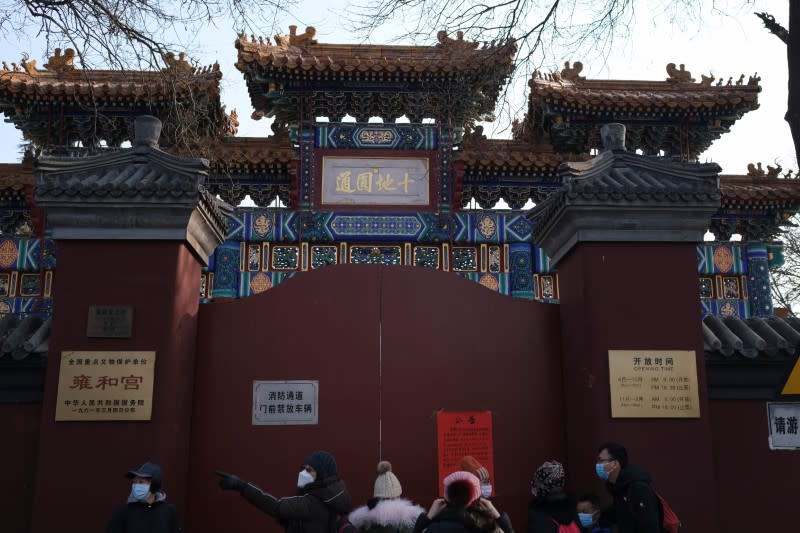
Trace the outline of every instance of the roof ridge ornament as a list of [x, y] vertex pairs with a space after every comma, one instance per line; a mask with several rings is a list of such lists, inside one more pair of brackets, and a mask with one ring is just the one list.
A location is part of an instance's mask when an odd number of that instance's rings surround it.
[[669, 75], [666, 81], [674, 83], [694, 83], [695, 79], [691, 77], [691, 72], [686, 70], [684, 64], [680, 64], [678, 69], [675, 63], [670, 63], [666, 65], [666, 70]]
[[626, 129], [625, 125], [620, 123], [609, 123], [602, 126], [600, 130], [601, 140], [603, 147], [605, 151], [626, 151], [625, 145]]
[[180, 52], [176, 60], [174, 52], [168, 52], [163, 55], [163, 59], [167, 66], [161, 70], [164, 72], [170, 72], [179, 75], [192, 75], [195, 71], [195, 67], [192, 66], [186, 58], [186, 52]]
[[29, 53], [23, 53], [21, 60], [21, 65], [28, 75], [33, 76], [39, 75], [36, 66], [37, 61], [35, 59], [29, 60]]
[[[285, 49], [292, 46], [299, 47], [304, 47], [308, 45], [316, 45], [318, 40], [314, 39], [317, 30], [312, 26], [307, 26], [305, 32], [302, 34], [297, 34], [297, 25], [289, 25], [289, 35], [284, 35], [276, 34], [274, 38], [276, 45]], [[253, 35], [253, 42], [255, 42], [255, 38]]]
[[479, 42], [465, 41], [464, 38], [464, 31], [457, 31], [456, 35], [456, 39], [450, 38], [445, 30], [440, 30], [437, 34], [437, 39], [439, 42], [435, 47], [456, 52], [465, 52], [477, 49], [479, 46]]
[[45, 69], [52, 72], [59, 73], [63, 73], [71, 71], [75, 69], [74, 60], [76, 54], [74, 48], [67, 48], [62, 56], [62, 49], [57, 47], [54, 51], [54, 55], [48, 59], [48, 62], [43, 65]]
[[137, 148], [141, 147], [158, 148], [158, 141], [160, 136], [162, 125], [161, 121], [157, 117], [150, 115], [140, 115], [135, 118], [134, 125], [134, 146]]
[[564, 64], [564, 69], [562, 69], [560, 75], [561, 79], [570, 81], [575, 82], [583, 81], [587, 78], [579, 75], [583, 68], [583, 63], [577, 60], [571, 68], [570, 63], [571, 62], [567, 61]]

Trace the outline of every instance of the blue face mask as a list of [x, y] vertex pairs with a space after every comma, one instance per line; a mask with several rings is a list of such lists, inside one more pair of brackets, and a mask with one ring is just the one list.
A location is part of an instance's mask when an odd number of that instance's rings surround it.
[[605, 471], [604, 465], [605, 467], [604, 463], [597, 463], [596, 466], [596, 472], [599, 478], [603, 480], [607, 480], [609, 476], [609, 472]]
[[132, 485], [131, 496], [138, 501], [144, 501], [149, 497], [150, 493], [150, 484], [142, 483], [134, 483]]
[[587, 527], [593, 524], [593, 514], [589, 513], [578, 513], [578, 517], [580, 522], [583, 527]]

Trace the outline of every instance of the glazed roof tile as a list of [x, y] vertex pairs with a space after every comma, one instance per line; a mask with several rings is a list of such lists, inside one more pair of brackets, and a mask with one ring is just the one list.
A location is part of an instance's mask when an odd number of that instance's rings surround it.
[[212, 147], [208, 155], [210, 159], [212, 167], [232, 166], [237, 167], [288, 167], [293, 161], [298, 159], [298, 154], [291, 144], [287, 136], [272, 136], [267, 138], [253, 137], [229, 137], [223, 139]]
[[543, 148], [525, 141], [498, 139], [484, 139], [463, 143], [458, 160], [463, 161], [467, 168], [500, 168], [508, 170], [527, 171], [538, 169], [555, 169], [562, 163], [566, 161], [583, 161], [589, 158], [589, 155], [564, 154], [554, 153], [551, 146]]
[[742, 320], [735, 316], [721, 318], [713, 315], [704, 317], [702, 326], [706, 358], [742, 358], [753, 359], [757, 358], [784, 357], [792, 355], [800, 345], [800, 320], [796, 317], [782, 318], [775, 316], [764, 318], [755, 317]]
[[0, 191], [4, 191], [8, 190], [17, 191], [23, 190], [27, 186], [32, 186], [34, 182], [33, 170], [31, 164], [21, 163], [13, 164], [0, 164]]
[[757, 177], [746, 175], [720, 175], [720, 189], [723, 195], [723, 206], [751, 205], [768, 206], [784, 206], [800, 202], [800, 179], [787, 179], [775, 177]]
[[539, 100], [544, 100], [549, 103], [576, 110], [596, 109], [600, 108], [610, 111], [634, 110], [652, 112], [668, 112], [709, 111], [728, 106], [743, 106], [755, 110], [758, 106], [758, 94], [761, 88], [757, 85], [727, 86], [702, 86], [698, 84], [678, 84], [666, 82], [654, 82], [611, 80], [587, 80], [580, 83], [560, 82], [534, 79], [530, 81], [532, 105]]
[[269, 39], [240, 37], [235, 43], [239, 53], [237, 67], [244, 72], [246, 65], [254, 63], [265, 69], [318, 73], [373, 73], [414, 76], [443, 74], [447, 75], [464, 72], [480, 72], [488, 67], [510, 73], [516, 48], [513, 40], [480, 46], [475, 42], [464, 41], [460, 34], [456, 39], [449, 38], [443, 31], [438, 34], [439, 43], [434, 46], [331, 44], [316, 43], [314, 29], [309, 27], [303, 35], [294, 35], [294, 28], [289, 36], [275, 36], [275, 45]]
[[10, 359], [19, 361], [33, 355], [45, 355], [48, 350], [51, 319], [33, 315], [23, 316], [9, 313], [0, 318], [0, 359]]
[[200, 92], [210, 95], [219, 95], [219, 83], [221, 73], [217, 64], [199, 69], [191, 66], [181, 54], [180, 60], [170, 56], [164, 59], [168, 66], [158, 71], [91, 70], [74, 68], [71, 63], [45, 70], [38, 69], [34, 60], [10, 67], [4, 61], [0, 70], [0, 104], [20, 100], [89, 100], [120, 99], [146, 102], [168, 95], [187, 95], [193, 92]]

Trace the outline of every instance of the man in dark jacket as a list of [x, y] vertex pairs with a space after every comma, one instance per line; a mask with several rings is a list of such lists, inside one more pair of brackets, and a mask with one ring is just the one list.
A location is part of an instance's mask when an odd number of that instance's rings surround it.
[[288, 533], [330, 533], [335, 515], [345, 516], [350, 512], [352, 505], [351, 497], [343, 481], [339, 478], [336, 461], [330, 453], [323, 451], [315, 451], [305, 461], [303, 468], [298, 475], [298, 490], [295, 496], [277, 498], [263, 491], [255, 485], [245, 482], [236, 476], [217, 471], [217, 475], [221, 476], [220, 487], [224, 490], [236, 490], [247, 500], [262, 511], [278, 519]]
[[600, 524], [604, 526], [617, 524], [619, 533], [662, 533], [662, 511], [657, 495], [651, 487], [651, 479], [648, 473], [636, 466], [628, 464], [628, 457], [626, 449], [618, 443], [608, 442], [599, 447], [595, 469], [598, 476], [606, 482], [606, 487], [613, 497], [613, 505], [601, 514]]
[[176, 510], [174, 506], [166, 502], [166, 494], [163, 489], [162, 484], [163, 477], [161, 467], [156, 464], [147, 462], [137, 469], [126, 472], [126, 477], [131, 480], [131, 490], [127, 503], [115, 511], [105, 533], [178, 533], [180, 529]]

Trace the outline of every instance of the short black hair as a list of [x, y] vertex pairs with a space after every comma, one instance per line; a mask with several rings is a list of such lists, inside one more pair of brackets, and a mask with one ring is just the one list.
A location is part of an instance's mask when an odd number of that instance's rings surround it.
[[467, 482], [461, 481], [455, 481], [447, 486], [446, 493], [446, 498], [451, 506], [462, 509], [467, 507], [471, 500], [471, 487]]
[[600, 502], [599, 498], [596, 494], [592, 493], [582, 494], [577, 500], [578, 503], [587, 502], [591, 504], [594, 509], [599, 510], [600, 508]]
[[607, 450], [610, 457], [620, 463], [621, 468], [626, 468], [628, 464], [628, 453], [624, 446], [615, 442], [607, 442], [598, 447], [598, 453]]

